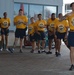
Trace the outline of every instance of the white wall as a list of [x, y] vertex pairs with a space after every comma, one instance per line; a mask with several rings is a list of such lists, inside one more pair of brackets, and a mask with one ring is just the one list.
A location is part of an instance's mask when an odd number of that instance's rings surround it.
[[14, 7], [14, 2], [18, 2], [27, 3], [39, 4], [50, 5], [54, 5], [58, 6], [58, 13], [62, 12], [62, 10], [63, 0], [0, 0], [0, 17], [4, 17], [3, 16], [2, 14], [4, 14], [2, 13], [6, 11], [8, 13], [8, 17], [11, 19], [11, 23], [10, 30], [15, 30], [15, 27], [13, 25], [13, 21]]
[[17, 2], [26, 3], [39, 4], [50, 5], [54, 5], [58, 6], [58, 13], [61, 13], [62, 12], [63, 0], [14, 0], [14, 2]]
[[63, 0], [63, 3], [68, 3], [66, 4], [74, 2], [74, 0]]
[[7, 12], [8, 16], [11, 20], [11, 24], [10, 29], [13, 30], [14, 29], [13, 22], [13, 17], [14, 5], [14, 0], [0, 0], [0, 17], [3, 17], [3, 13], [6, 12]]
[[62, 0], [14, 0], [14, 2], [19, 2], [30, 3], [41, 4], [54, 5], [60, 5], [61, 6], [63, 2]]
[[63, 0], [63, 7], [62, 8], [63, 12], [62, 10], [63, 14], [65, 14], [65, 4], [69, 4], [73, 2], [74, 2], [74, 0]]

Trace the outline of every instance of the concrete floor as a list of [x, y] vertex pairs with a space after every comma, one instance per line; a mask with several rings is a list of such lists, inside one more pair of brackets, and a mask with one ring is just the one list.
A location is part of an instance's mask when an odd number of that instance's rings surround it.
[[[61, 50], [61, 55], [60, 57], [56, 57], [55, 55], [55, 51], [53, 50], [52, 49], [53, 54], [49, 55], [48, 53], [48, 55], [44, 53], [40, 54], [36, 53], [30, 53], [30, 49], [23, 49], [23, 53], [19, 53], [19, 48], [15, 48], [17, 49], [13, 52], [15, 53], [10, 53], [5, 51], [1, 52], [0, 53], [0, 75], [74, 75], [74, 71], [70, 71], [68, 70], [70, 66], [69, 51], [63, 44]], [[45, 49], [48, 50], [48, 48]]]
[[[30, 49], [28, 48], [23, 48], [23, 53], [19, 53], [19, 48], [16, 48], [14, 52], [15, 53], [12, 53], [5, 51], [0, 52], [0, 75], [74, 75], [74, 70], [72, 71], [67, 70], [70, 68], [70, 64], [69, 51], [66, 47], [66, 46], [62, 44], [61, 49], [61, 55], [60, 57], [56, 57], [55, 55], [55, 51], [53, 48], [52, 52], [53, 52], [50, 56], [48, 53], [48, 55], [44, 53], [40, 54], [37, 53], [37, 51], [36, 49], [36, 53], [30, 53]], [[49, 48], [46, 48], [46, 52], [48, 49]]]

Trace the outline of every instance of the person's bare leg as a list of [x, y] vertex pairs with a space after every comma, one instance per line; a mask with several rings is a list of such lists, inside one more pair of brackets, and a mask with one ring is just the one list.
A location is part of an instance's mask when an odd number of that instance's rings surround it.
[[4, 46], [4, 35], [0, 35], [2, 36], [2, 45], [1, 52], [3, 50]]
[[8, 36], [5, 36], [6, 48], [7, 50], [8, 48]]
[[52, 40], [54, 39], [50, 39], [48, 45], [49, 51], [45, 53], [48, 54], [52, 54], [51, 50], [52, 44]]
[[26, 36], [24, 36], [24, 48], [25, 46], [26, 40]]
[[68, 44], [68, 40], [66, 39], [64, 40], [63, 40], [67, 48], [70, 49], [70, 46]]
[[54, 38], [55, 46], [55, 52], [57, 52], [58, 45], [57, 38]]
[[73, 70], [74, 68], [74, 47], [70, 47], [70, 60], [72, 65], [71, 66], [69, 70]]
[[40, 40], [38, 40], [38, 45], [37, 43], [38, 47], [38, 53], [40, 53]]
[[56, 50], [57, 50], [55, 54], [56, 56], [57, 57], [61, 55], [60, 53], [61, 45], [61, 40], [59, 39], [57, 39], [56, 45], [57, 43]]
[[23, 39], [20, 38], [20, 53], [22, 53], [22, 49]]
[[60, 39], [57, 39], [57, 44], [58, 50], [57, 48], [58, 52], [59, 53], [60, 53], [61, 41]]
[[45, 49], [45, 40], [42, 40], [42, 52], [45, 52], [44, 47]]
[[32, 54], [35, 50], [36, 46], [36, 42], [34, 40], [32, 43], [31, 41], [32, 48], [31, 52]]

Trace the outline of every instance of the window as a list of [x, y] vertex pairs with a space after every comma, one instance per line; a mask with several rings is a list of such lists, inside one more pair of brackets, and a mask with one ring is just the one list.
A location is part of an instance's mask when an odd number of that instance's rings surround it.
[[29, 15], [29, 19], [30, 17], [34, 17], [35, 20], [37, 20], [37, 16], [39, 13], [43, 14], [43, 6], [39, 5], [30, 5]]
[[71, 12], [70, 4], [65, 4], [65, 13], [67, 13]]
[[20, 8], [20, 4], [15, 3], [14, 6], [14, 16], [16, 16], [17, 15]]
[[18, 13], [18, 11], [21, 7], [22, 8], [24, 12], [24, 16], [25, 14], [30, 20], [30, 17], [34, 17], [35, 20], [37, 20], [37, 14], [41, 13], [44, 19], [48, 19], [50, 17], [51, 13], [55, 13], [57, 16], [57, 6], [48, 6], [44, 5], [30, 4], [26, 4], [18, 3], [14, 3], [14, 15], [15, 17]]
[[18, 15], [18, 13], [19, 9], [23, 9], [24, 15], [28, 16], [28, 5], [26, 4], [18, 3], [14, 3], [14, 16]]
[[51, 13], [55, 13], [56, 14], [57, 13], [56, 9], [57, 11], [57, 7], [55, 6], [44, 6], [44, 19], [48, 19], [51, 15]]

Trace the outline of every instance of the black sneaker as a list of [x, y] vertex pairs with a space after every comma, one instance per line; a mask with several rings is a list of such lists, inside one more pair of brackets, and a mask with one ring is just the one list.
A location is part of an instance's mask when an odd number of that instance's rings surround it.
[[39, 49], [38, 51], [39, 55], [41, 53]]
[[32, 53], [35, 51], [33, 50], [29, 51]]
[[21, 49], [20, 48], [20, 53], [23, 53]]
[[71, 72], [74, 68], [74, 66], [73, 63], [69, 69]]
[[58, 52], [58, 56], [61, 56], [60, 52], [59, 54]]
[[46, 53], [46, 51], [44, 50], [42, 50], [41, 53]]
[[45, 53], [47, 54], [51, 54], [53, 53], [49, 51], [47, 52]]
[[60, 56], [62, 55], [58, 52], [55, 52], [56, 57]]
[[55, 52], [56, 57], [58, 57], [58, 52]]
[[12, 48], [8, 48], [8, 50], [12, 53], [13, 53], [13, 49]]

